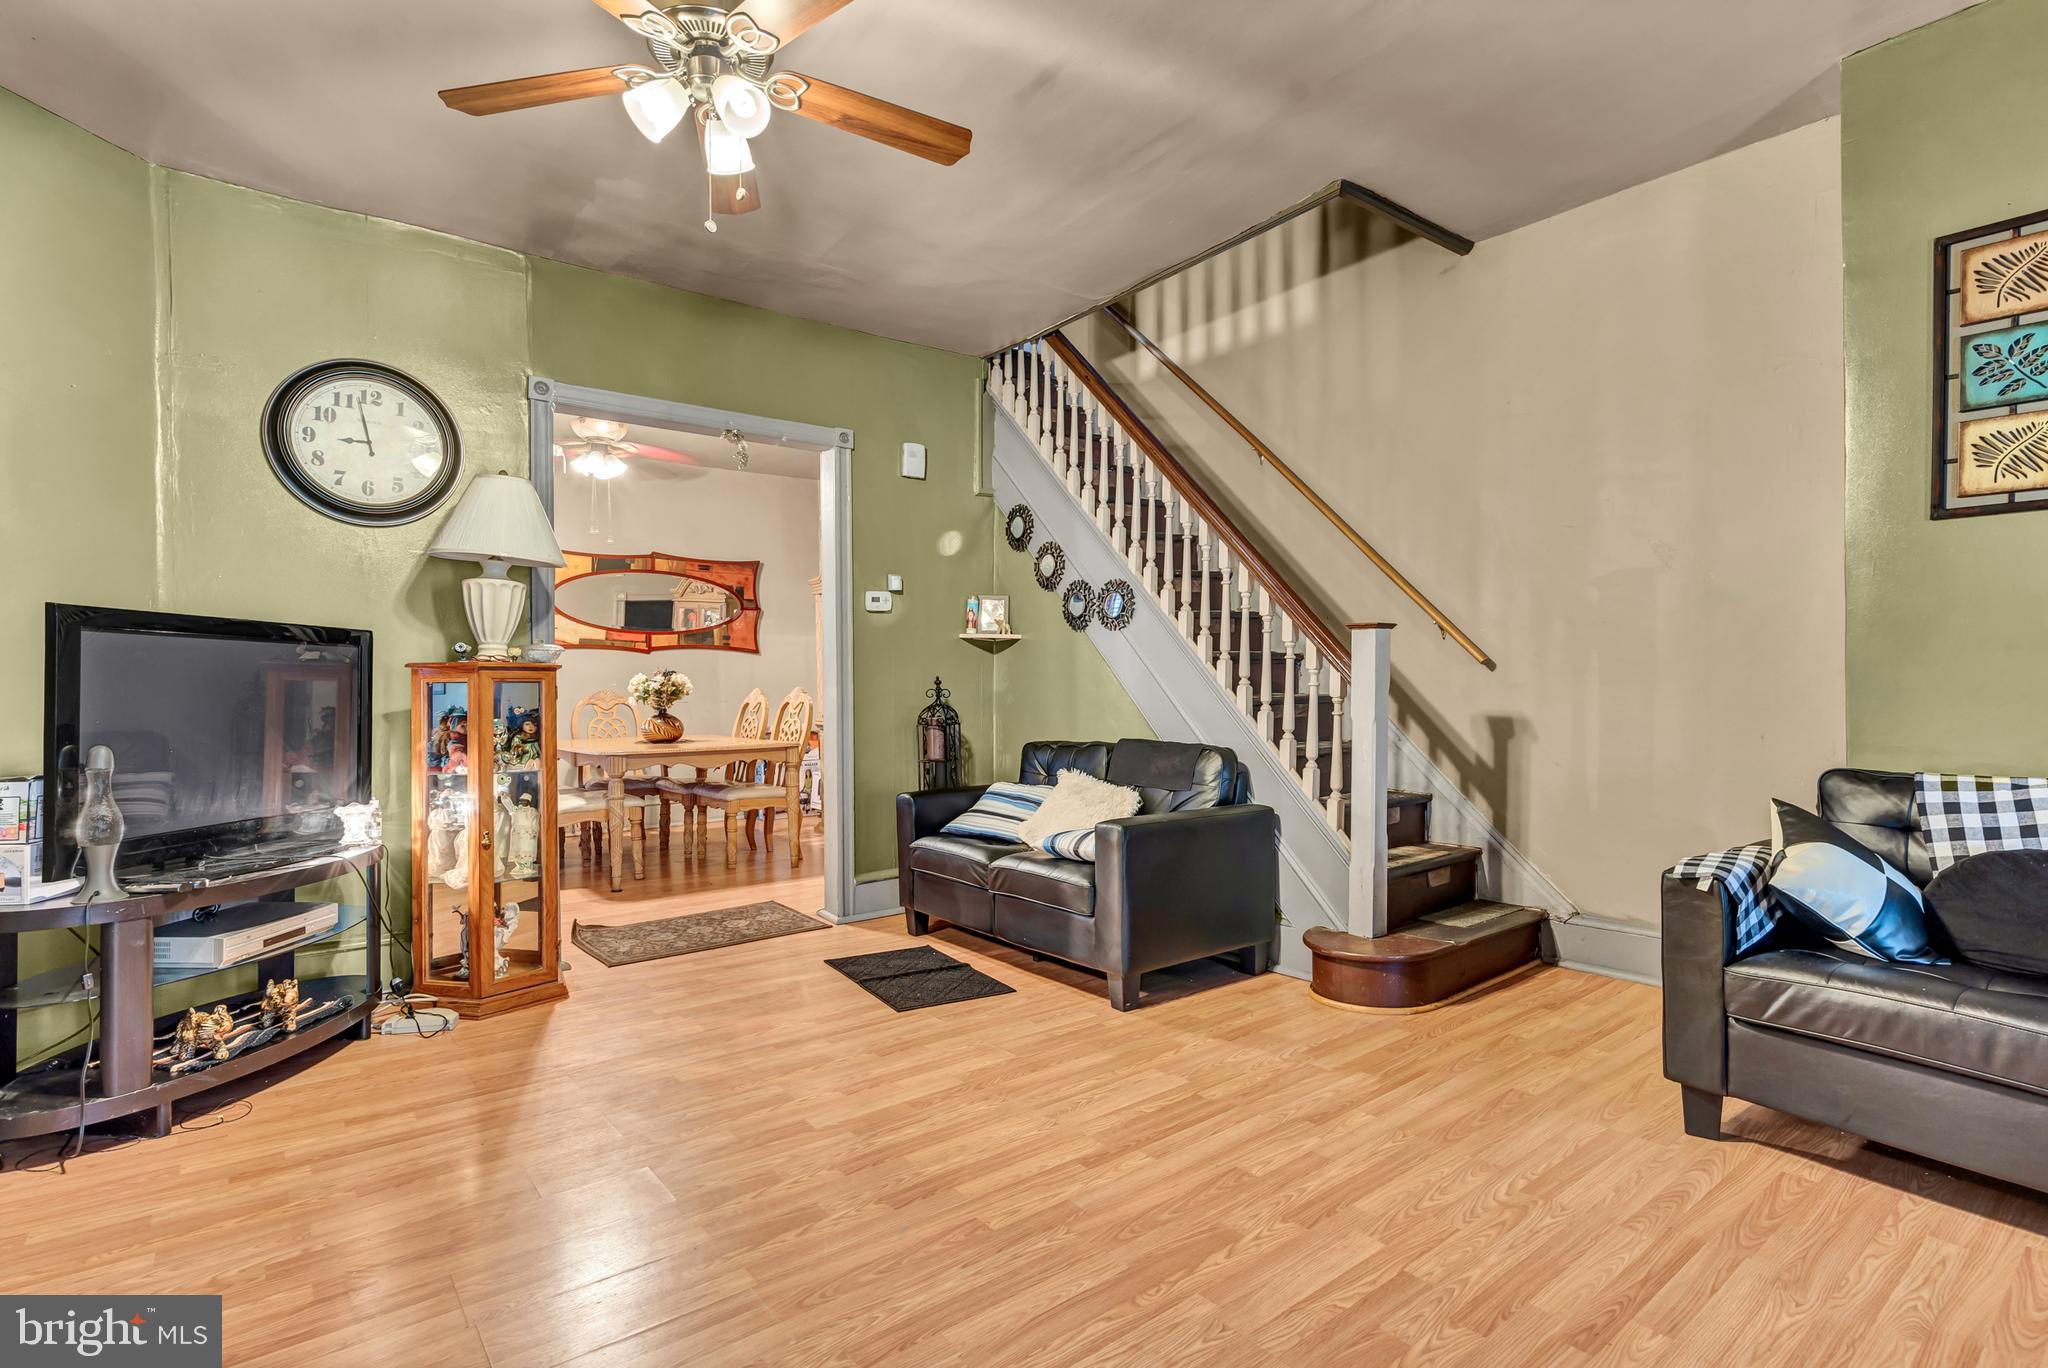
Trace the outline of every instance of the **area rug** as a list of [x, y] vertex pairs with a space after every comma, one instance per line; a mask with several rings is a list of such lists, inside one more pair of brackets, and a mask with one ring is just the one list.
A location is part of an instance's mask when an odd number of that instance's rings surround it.
[[719, 910], [615, 926], [574, 922], [571, 941], [610, 968], [826, 928], [828, 923], [775, 902], [765, 902]]
[[1012, 993], [1013, 988], [929, 947], [908, 948], [824, 961], [898, 1012]]

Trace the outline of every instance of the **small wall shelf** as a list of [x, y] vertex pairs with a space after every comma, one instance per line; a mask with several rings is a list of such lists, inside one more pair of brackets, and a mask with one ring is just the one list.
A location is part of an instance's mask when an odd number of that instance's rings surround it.
[[1020, 634], [1001, 633], [964, 632], [958, 635], [962, 640], [985, 643], [1005, 643], [1024, 639]]

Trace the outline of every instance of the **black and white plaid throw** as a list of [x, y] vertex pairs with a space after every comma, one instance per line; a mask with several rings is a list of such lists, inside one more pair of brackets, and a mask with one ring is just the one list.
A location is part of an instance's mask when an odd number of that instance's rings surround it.
[[1937, 873], [1968, 856], [1989, 851], [2048, 847], [2048, 779], [1917, 773], [1914, 818], [1928, 846], [1932, 871]]
[[1776, 923], [1779, 915], [1767, 885], [1772, 856], [1770, 842], [1760, 842], [1685, 859], [1668, 871], [1676, 877], [1696, 881], [1696, 887], [1706, 892], [1715, 880], [1723, 884], [1736, 915], [1735, 948], [1740, 955], [1759, 943]]

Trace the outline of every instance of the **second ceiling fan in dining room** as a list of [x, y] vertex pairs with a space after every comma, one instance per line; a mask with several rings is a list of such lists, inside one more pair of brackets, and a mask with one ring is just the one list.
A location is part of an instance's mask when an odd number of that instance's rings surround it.
[[704, 226], [715, 233], [717, 214], [743, 214], [762, 207], [749, 142], [766, 128], [775, 110], [789, 112], [947, 166], [969, 153], [972, 135], [968, 129], [811, 76], [774, 69], [783, 46], [848, 4], [851, 0], [745, 0], [729, 11], [715, 4], [652, 6], [641, 0], [593, 0], [646, 41], [650, 63], [596, 67], [442, 90], [439, 97], [450, 109], [481, 116], [606, 95], [620, 95], [635, 128], [657, 143], [687, 120], [695, 125], [710, 184], [710, 213]]

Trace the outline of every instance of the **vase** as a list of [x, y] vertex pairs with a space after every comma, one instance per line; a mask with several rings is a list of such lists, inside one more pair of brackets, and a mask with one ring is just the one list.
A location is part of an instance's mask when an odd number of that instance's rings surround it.
[[643, 740], [659, 744], [671, 743], [683, 738], [685, 728], [682, 722], [664, 709], [659, 709], [644, 722], [642, 729]]

